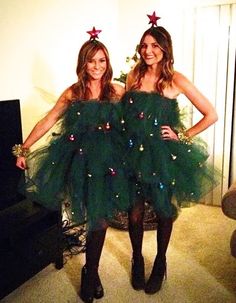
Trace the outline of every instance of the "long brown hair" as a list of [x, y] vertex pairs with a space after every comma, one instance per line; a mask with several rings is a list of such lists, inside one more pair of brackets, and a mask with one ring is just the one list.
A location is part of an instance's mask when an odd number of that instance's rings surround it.
[[107, 68], [101, 80], [101, 93], [98, 100], [110, 100], [116, 98], [115, 89], [111, 83], [113, 72], [110, 62], [108, 50], [102, 42], [95, 40], [87, 40], [82, 46], [79, 52], [78, 57], [76, 71], [78, 78], [77, 82], [71, 86], [73, 93], [73, 99], [87, 100], [90, 96], [90, 90], [87, 85], [88, 81], [88, 76], [86, 70], [87, 63], [93, 58], [97, 51], [102, 50], [105, 55], [107, 66]]
[[134, 75], [136, 79], [130, 89], [139, 89], [141, 85], [141, 80], [144, 76], [147, 69], [147, 65], [141, 55], [141, 50], [145, 37], [148, 35], [152, 36], [156, 41], [162, 50], [163, 52], [163, 58], [160, 63], [162, 67], [160, 76], [156, 84], [156, 89], [158, 93], [163, 94], [164, 88], [171, 85], [174, 72], [174, 68], [173, 67], [174, 61], [172, 44], [172, 40], [170, 35], [165, 28], [160, 26], [152, 27], [145, 31], [142, 36], [138, 47], [138, 51], [140, 58], [138, 62], [133, 69]]

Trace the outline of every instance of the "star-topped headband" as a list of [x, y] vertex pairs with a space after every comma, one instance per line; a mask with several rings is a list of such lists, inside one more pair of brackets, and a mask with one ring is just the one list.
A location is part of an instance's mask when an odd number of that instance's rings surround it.
[[152, 15], [147, 15], [149, 19], [149, 24], [151, 24], [151, 28], [152, 27], [156, 26], [157, 28], [157, 19], [158, 21], [161, 17], [156, 16], [155, 10]]
[[90, 40], [96, 40], [94, 39], [99, 38], [98, 35], [102, 30], [98, 30], [93, 26], [92, 30], [86, 32], [90, 35]]

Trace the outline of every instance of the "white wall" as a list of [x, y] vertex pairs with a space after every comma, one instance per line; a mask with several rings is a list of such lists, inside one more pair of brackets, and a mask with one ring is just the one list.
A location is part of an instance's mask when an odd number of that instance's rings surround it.
[[130, 0], [33, 0], [0, 0], [0, 100], [4, 100], [18, 98], [21, 102], [24, 138], [28, 133], [35, 123], [50, 109], [61, 92], [68, 86], [76, 80], [75, 70], [78, 51], [83, 42], [89, 38], [86, 32], [94, 26], [103, 31], [99, 36], [100, 40], [106, 44], [110, 52], [114, 72], [114, 76], [119, 76], [121, 70], [127, 68], [125, 61], [126, 56], [131, 56], [143, 32], [149, 27], [147, 14], [151, 14], [155, 10], [160, 19], [157, 23], [167, 28], [172, 35], [175, 59], [175, 67], [191, 78], [192, 74], [192, 43], [191, 38], [192, 30], [192, 8], [196, 5], [205, 5], [209, 3], [227, 3], [233, 1], [199, 0]]
[[92, 25], [103, 31], [100, 35], [100, 40], [105, 43], [110, 51], [112, 61], [119, 57], [119, 30], [117, 26], [118, 22], [118, 6], [117, 1], [101, 0], [86, 1], [82, 0], [37, 0], [33, 1], [29, 0], [1, 0], [0, 3], [0, 68], [0, 100], [5, 100], [17, 98], [21, 101], [23, 128], [24, 137], [28, 134], [35, 122], [50, 109], [55, 100], [64, 89], [71, 84], [76, 81], [76, 72], [77, 55], [81, 44], [90, 38], [86, 31], [92, 29]]
[[[91, 1], [77, 0], [38, 0], [34, 1], [26, 0], [0, 0], [0, 39], [1, 43], [0, 70], [0, 100], [15, 98], [20, 98], [24, 103], [32, 89], [38, 87], [48, 92], [57, 94], [68, 85], [75, 80], [75, 69], [78, 50], [82, 43], [90, 37], [86, 32], [94, 25], [99, 29], [103, 30], [99, 39], [106, 44], [110, 52], [114, 70], [114, 75], [118, 76], [121, 68], [125, 65], [125, 57], [132, 54], [142, 32], [149, 27], [146, 14], [151, 14], [155, 9], [162, 18], [160, 24], [168, 27], [173, 33], [173, 37], [179, 36], [179, 30], [182, 25], [181, 17], [175, 18], [182, 9], [179, 4], [169, 13], [166, 1], [145, 1], [145, 6], [143, 1], [109, 0], [95, 0]], [[163, 9], [158, 9], [159, 5]]]

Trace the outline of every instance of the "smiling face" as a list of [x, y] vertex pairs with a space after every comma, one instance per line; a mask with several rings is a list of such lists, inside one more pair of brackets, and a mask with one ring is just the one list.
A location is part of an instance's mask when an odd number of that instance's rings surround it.
[[161, 62], [164, 53], [160, 46], [154, 38], [150, 35], [146, 35], [144, 38], [140, 47], [140, 54], [145, 62], [148, 66], [155, 65], [156, 65]]
[[90, 80], [101, 80], [106, 71], [107, 67], [107, 62], [105, 54], [103, 50], [101, 49], [99, 49], [92, 58], [87, 61], [86, 70], [87, 75]]

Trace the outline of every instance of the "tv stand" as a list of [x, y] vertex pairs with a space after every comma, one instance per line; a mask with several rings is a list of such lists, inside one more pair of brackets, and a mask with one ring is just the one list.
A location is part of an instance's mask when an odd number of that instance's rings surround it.
[[34, 202], [25, 199], [1, 211], [0, 212], [0, 282], [0, 299], [1, 299], [51, 263], [55, 263], [55, 267], [60, 270], [63, 266], [63, 253], [62, 238], [61, 211], [50, 211]]

